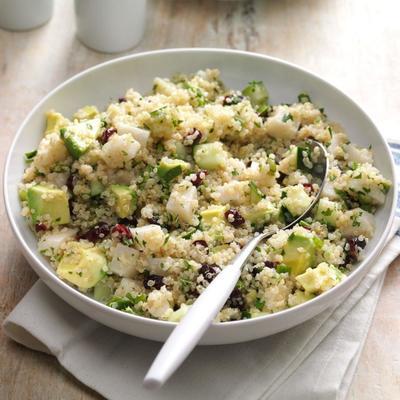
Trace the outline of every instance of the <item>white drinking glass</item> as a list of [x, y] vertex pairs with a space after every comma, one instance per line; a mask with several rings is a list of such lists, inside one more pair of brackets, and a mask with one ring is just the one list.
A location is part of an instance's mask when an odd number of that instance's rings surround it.
[[20, 31], [29, 30], [40, 26], [46, 23], [51, 18], [53, 11], [53, 0], [0, 0], [0, 28], [15, 31]]
[[75, 0], [75, 7], [77, 30], [77, 36], [88, 47], [101, 52], [112, 53], [121, 52], [132, 48], [138, 44], [142, 38], [145, 26], [146, 8], [147, 0]]

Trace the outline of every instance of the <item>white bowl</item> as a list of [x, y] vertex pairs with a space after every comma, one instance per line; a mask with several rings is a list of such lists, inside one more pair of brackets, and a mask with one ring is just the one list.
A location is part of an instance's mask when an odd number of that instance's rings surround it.
[[[387, 144], [373, 123], [363, 110], [342, 92], [315, 75], [289, 63], [262, 55], [230, 50], [212, 49], [174, 49], [137, 54], [113, 60], [87, 70], [70, 79], [49, 93], [31, 112], [21, 126], [13, 142], [5, 165], [4, 188], [6, 209], [14, 232], [28, 261], [39, 276], [53, 291], [75, 308], [90, 317], [108, 326], [131, 335], [163, 342], [174, 328], [175, 323], [154, 320], [121, 312], [108, 307], [90, 298], [69, 286], [58, 278], [48, 262], [38, 251], [35, 237], [20, 214], [20, 207], [17, 190], [24, 168], [24, 153], [36, 148], [44, 128], [44, 112], [52, 108], [70, 116], [77, 108], [89, 104], [94, 104], [101, 108], [125, 93], [126, 89], [132, 87], [143, 92], [150, 91], [154, 76], [168, 77], [178, 72], [192, 72], [209, 67], [220, 69], [223, 81], [230, 87], [240, 89], [252, 80], [263, 80], [269, 90], [272, 103], [285, 103], [295, 101], [297, 94], [305, 91], [309, 93], [315, 103], [324, 107], [330, 119], [341, 123], [353, 142], [366, 147], [371, 144], [380, 170], [384, 176], [395, 182], [394, 164]], [[396, 198], [395, 190], [390, 190], [385, 205], [378, 210], [376, 217], [376, 234], [365, 249], [365, 258], [348, 278], [331, 290], [299, 306], [273, 314], [253, 319], [213, 324], [203, 337], [202, 344], [223, 344], [247, 341], [277, 333], [306, 321], [342, 299], [354, 289], [369, 270], [373, 259], [381, 252], [394, 217]]]

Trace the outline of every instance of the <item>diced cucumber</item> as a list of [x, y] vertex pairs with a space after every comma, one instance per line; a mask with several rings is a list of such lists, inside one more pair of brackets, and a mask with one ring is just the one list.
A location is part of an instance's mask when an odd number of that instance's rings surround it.
[[252, 81], [242, 90], [242, 94], [247, 97], [248, 97], [253, 107], [257, 110], [261, 110], [265, 111], [264, 105], [268, 103], [268, 92], [262, 81]]
[[113, 292], [112, 289], [112, 280], [107, 279], [105, 278], [100, 281], [96, 284], [94, 288], [93, 297], [98, 301], [105, 303], [111, 298]]
[[303, 104], [308, 102], [311, 103], [311, 99], [309, 95], [306, 93], [301, 93], [298, 95], [298, 99], [299, 103], [303, 103]]
[[105, 189], [103, 184], [100, 181], [96, 180], [90, 182], [90, 196], [93, 197], [100, 195], [104, 190]]
[[227, 154], [223, 147], [222, 142], [214, 142], [210, 143], [201, 144], [194, 146], [193, 152], [193, 156], [196, 163], [200, 168], [208, 170], [214, 170], [225, 167], [227, 158]]
[[250, 183], [249, 181], [250, 193], [250, 200], [252, 204], [256, 204], [261, 200], [263, 199], [264, 195], [253, 181], [251, 181]]

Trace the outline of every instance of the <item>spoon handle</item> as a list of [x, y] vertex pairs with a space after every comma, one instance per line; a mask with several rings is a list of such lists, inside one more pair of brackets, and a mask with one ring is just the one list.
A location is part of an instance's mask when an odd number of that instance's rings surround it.
[[234, 260], [233, 263], [224, 268], [207, 287], [191, 307], [187, 314], [173, 331], [161, 349], [148, 372], [144, 380], [144, 386], [148, 388], [157, 388], [163, 385], [181, 364], [196, 345], [202, 336], [225, 303], [235, 286], [240, 276], [242, 267], [256, 246], [266, 235], [259, 235], [250, 241]]

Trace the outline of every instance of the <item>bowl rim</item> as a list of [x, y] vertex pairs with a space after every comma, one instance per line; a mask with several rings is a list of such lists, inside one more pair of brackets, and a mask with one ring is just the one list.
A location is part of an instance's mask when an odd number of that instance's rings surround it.
[[[389, 162], [392, 175], [392, 182], [393, 198], [386, 227], [376, 245], [369, 254], [351, 273], [347, 278], [336, 286], [310, 300], [294, 307], [285, 309], [278, 312], [253, 318], [221, 323], [211, 323], [212, 329], [223, 329], [233, 326], [248, 326], [268, 321], [289, 317], [294, 313], [304, 312], [315, 304], [327, 301], [346, 288], [365, 271], [370, 269], [370, 263], [382, 250], [388, 236], [394, 220], [398, 195], [397, 190], [397, 179], [393, 157], [386, 139], [372, 120], [359, 104], [337, 87], [314, 73], [293, 63], [274, 57], [259, 53], [222, 48], [209, 48], [197, 47], [195, 48], [175, 48], [146, 51], [115, 58], [88, 68], [76, 74], [59, 84], [40, 100], [27, 115], [17, 130], [8, 152], [4, 166], [3, 181], [3, 194], [7, 216], [15, 236], [24, 250], [24, 255], [28, 257], [43, 274], [64, 292], [64, 294], [73, 296], [102, 312], [114, 317], [134, 322], [148, 324], [165, 328], [172, 328], [176, 326], [176, 322], [165, 321], [131, 314], [112, 308], [86, 295], [64, 282], [41, 261], [35, 251], [30, 248], [24, 240], [15, 220], [12, 210], [7, 182], [12, 157], [18, 140], [28, 122], [45, 101], [68, 85], [86, 75], [90, 74], [94, 71], [115, 64], [122, 63], [128, 60], [168, 53], [214, 53], [233, 54], [243, 57], [256, 58], [283, 65], [298, 70], [329, 87], [333, 91], [346, 98], [360, 113], [377, 132], [384, 144], [386, 152], [390, 155]], [[46, 285], [52, 289], [45, 280]], [[28, 224], [25, 229], [29, 229]]]

